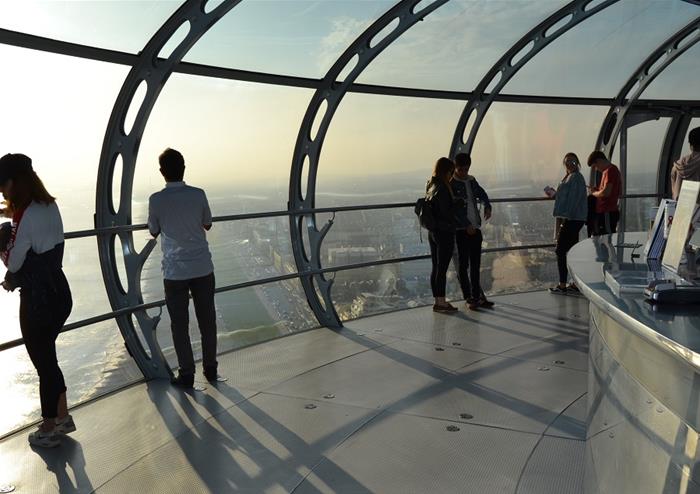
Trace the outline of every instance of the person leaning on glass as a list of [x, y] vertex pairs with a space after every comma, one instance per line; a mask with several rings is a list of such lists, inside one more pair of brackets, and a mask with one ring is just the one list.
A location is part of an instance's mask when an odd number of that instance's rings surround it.
[[588, 211], [587, 189], [584, 177], [580, 172], [580, 162], [576, 154], [570, 152], [565, 155], [563, 162], [566, 172], [562, 180], [553, 194], [555, 201], [553, 215], [556, 219], [556, 225], [555, 229], [557, 262], [560, 282], [549, 290], [553, 293], [562, 293], [573, 292], [578, 293], [578, 289], [573, 282], [567, 286], [568, 273], [567, 264], [567, 252], [579, 241], [579, 233], [585, 223]]

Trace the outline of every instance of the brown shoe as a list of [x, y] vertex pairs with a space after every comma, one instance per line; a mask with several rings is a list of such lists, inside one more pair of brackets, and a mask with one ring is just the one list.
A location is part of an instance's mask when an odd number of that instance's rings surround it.
[[480, 307], [488, 308], [492, 308], [495, 305], [494, 302], [490, 301], [484, 296], [483, 296], [479, 299], [478, 303]]
[[476, 310], [480, 307], [480, 303], [478, 299], [467, 299], [466, 303], [467, 307], [471, 310]]
[[446, 313], [450, 313], [458, 311], [458, 308], [454, 306], [449, 303], [445, 303], [443, 304], [434, 304], [433, 307], [433, 311], [436, 312]]

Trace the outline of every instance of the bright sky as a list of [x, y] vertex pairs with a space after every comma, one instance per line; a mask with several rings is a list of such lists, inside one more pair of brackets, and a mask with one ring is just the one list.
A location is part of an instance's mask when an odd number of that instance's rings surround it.
[[[145, 130], [137, 165], [135, 200], [162, 186], [155, 158], [167, 145], [182, 150], [188, 163], [187, 180], [195, 184], [239, 191], [247, 188], [286, 189], [295, 137], [312, 91], [177, 75], [166, 84]], [[23, 152], [31, 156], [50, 190], [82, 204], [75, 214], [75, 226], [91, 226], [97, 165], [107, 120], [128, 68], [0, 45], [0, 60], [4, 68], [0, 88], [0, 152]], [[208, 32], [185, 58], [191, 61], [313, 77], [321, 77], [343, 49], [367, 26], [393, 3], [386, 0], [359, 1], [245, 0]], [[565, 3], [561, 0], [453, 0], [410, 30], [374, 61], [359, 80], [365, 82], [464, 90], [471, 90], [491, 64], [517, 39], [541, 19]], [[509, 92], [612, 96], [640, 61], [663, 39], [700, 13], [700, 8], [682, 1], [650, 0], [624, 0], [555, 41], [508, 85]], [[407, 171], [426, 174], [438, 156], [446, 154], [463, 102], [348, 95], [336, 115], [324, 146], [318, 185], [352, 175], [383, 175]], [[572, 149], [584, 157], [591, 149], [606, 109], [536, 105], [495, 104], [487, 116], [474, 151], [475, 170], [492, 183], [509, 178], [526, 179], [541, 175], [543, 181], [552, 182], [560, 173], [561, 156]], [[136, 53], [180, 2], [164, 1], [0, 1], [0, 27]], [[682, 58], [665, 79], [677, 80], [699, 68]], [[641, 31], [645, 34], [631, 45], [628, 39]], [[657, 157], [656, 149], [639, 155]]]

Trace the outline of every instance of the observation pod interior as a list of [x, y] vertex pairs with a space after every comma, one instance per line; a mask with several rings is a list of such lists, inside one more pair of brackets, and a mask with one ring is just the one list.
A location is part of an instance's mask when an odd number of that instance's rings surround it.
[[[0, 492], [106, 492], [117, 491], [290, 492], [594, 492], [607, 479], [591, 476], [587, 455], [588, 305], [585, 299], [553, 297], [543, 290], [556, 282], [552, 204], [541, 188], [560, 183], [564, 153], [577, 152], [589, 185], [600, 179], [584, 165], [591, 150], [603, 149], [623, 174], [620, 231], [645, 231], [660, 199], [670, 195], [669, 178], [674, 161], [689, 153], [687, 136], [700, 120], [700, 70], [700, 5], [690, 0], [524, 0], [520, 1], [434, 0], [311, 1], [193, 0], [182, 2], [28, 2], [0, 4], [0, 60], [4, 60], [2, 152], [25, 152], [61, 208], [66, 234], [65, 270], [75, 298], [74, 310], [56, 344], [79, 430], [55, 451], [32, 451], [26, 444], [26, 431], [39, 420], [38, 380], [22, 345], [16, 293], [4, 296], [7, 330], [0, 339], [0, 366], [10, 374], [0, 393], [12, 405], [0, 417]], [[187, 394], [171, 388], [167, 380], [177, 366], [162, 285], [160, 241], [147, 234], [148, 196], [163, 187], [156, 157], [167, 146], [184, 152], [187, 182], [206, 190], [215, 220], [208, 237], [215, 265], [220, 372], [230, 380]], [[429, 248], [412, 209], [437, 158], [470, 152], [473, 173], [491, 196], [494, 217], [483, 225], [482, 283], [497, 309], [446, 316], [431, 312]], [[662, 440], [664, 468], [654, 470], [648, 492], [695, 492], [694, 461], [679, 462]], [[463, 299], [452, 267], [448, 279], [448, 299]], [[190, 328], [196, 356], [201, 357], [197, 329]]]

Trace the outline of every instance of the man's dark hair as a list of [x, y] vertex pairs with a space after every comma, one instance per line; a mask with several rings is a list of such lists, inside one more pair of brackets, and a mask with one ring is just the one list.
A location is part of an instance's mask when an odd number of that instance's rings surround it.
[[465, 153], [460, 153], [455, 156], [454, 161], [456, 166], [459, 167], [470, 166], [471, 164], [471, 158], [469, 154]]
[[588, 158], [587, 163], [589, 167], [593, 165], [596, 162], [600, 160], [607, 161], [607, 157], [606, 156], [602, 151], [596, 150], [591, 153]]
[[168, 181], [183, 181], [185, 166], [184, 159], [181, 153], [176, 150], [168, 148], [160, 154], [159, 159], [160, 168], [164, 178]]
[[694, 147], [694, 151], [700, 151], [700, 127], [696, 127], [689, 132], [688, 136], [689, 144]]

